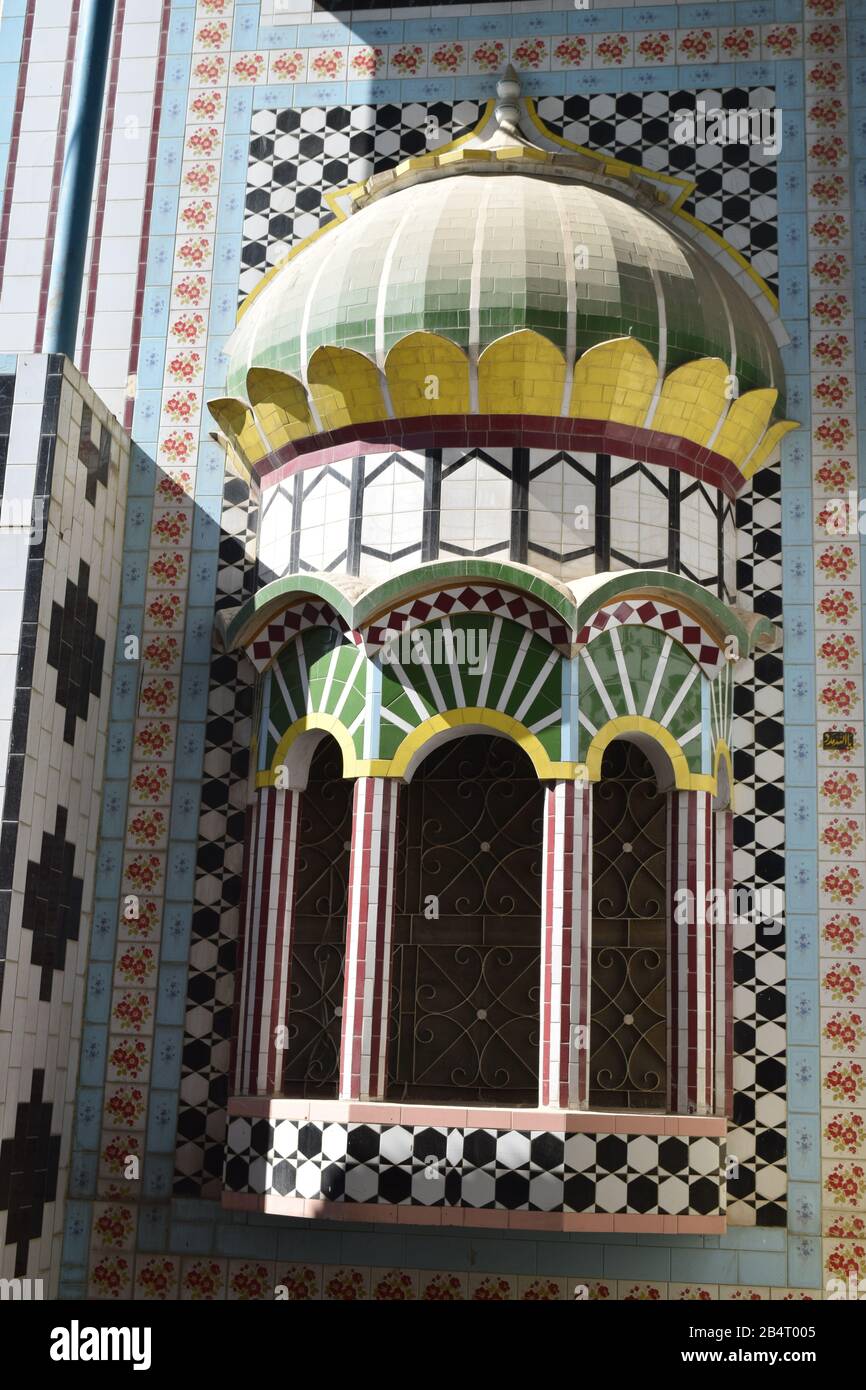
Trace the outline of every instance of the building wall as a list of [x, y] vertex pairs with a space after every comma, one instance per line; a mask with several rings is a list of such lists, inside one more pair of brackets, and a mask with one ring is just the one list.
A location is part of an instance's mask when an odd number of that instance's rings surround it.
[[129, 453], [129, 439], [72, 365], [60, 356], [20, 355], [4, 382], [9, 422], [0, 514], [3, 711], [3, 817], [0, 841], [0, 1230], [0, 1272], [6, 1277], [42, 1278], [46, 1294], [56, 1296], [73, 1130], [106, 740]]
[[[651, 1285], [672, 1296], [701, 1286], [722, 1297], [743, 1286], [818, 1296], [840, 1263], [853, 1260], [866, 1202], [852, 1169], [863, 1157], [862, 976], [836, 965], [864, 967], [863, 690], [859, 537], [828, 537], [822, 507], [857, 484], [855, 364], [863, 349], [855, 268], [864, 242], [861, 209], [852, 206], [866, 98], [863, 3], [775, 1], [651, 8], [597, 4], [585, 11], [495, 3], [419, 16], [397, 11], [351, 20], [268, 3], [128, 3], [122, 31], [105, 175], [104, 241], [84, 301], [92, 306], [91, 381], [115, 412], [128, 411], [127, 378], [135, 374], [132, 463], [118, 620], [120, 634], [143, 634], [142, 685], [119, 659], [114, 671], [87, 1007], [92, 1047], [82, 1059], [66, 1230], [64, 1292], [150, 1297], [159, 1284], [188, 1298], [211, 1277], [219, 1296], [237, 1296], [240, 1265], [262, 1266], [265, 1284], [299, 1266], [366, 1287], [374, 1270], [405, 1270], [417, 1289], [436, 1271], [465, 1285], [470, 1270], [509, 1278], [594, 1279], [618, 1297]], [[474, 121], [509, 51], [543, 117], [566, 137], [652, 167], [721, 172], [721, 190], [703, 175], [692, 209], [779, 291], [791, 415], [804, 425], [784, 442], [781, 470], [767, 470], [737, 506], [740, 599], [778, 620], [784, 597], [785, 659], [766, 658], [739, 698], [737, 879], [786, 883], [790, 908], [784, 939], [739, 940], [735, 1086], [752, 1100], [742, 1161], [764, 1170], [760, 1195], [743, 1201], [745, 1224], [718, 1238], [521, 1239], [401, 1229], [230, 1218], [219, 1211], [230, 1001], [240, 875], [249, 688], [236, 658], [210, 652], [212, 611], [252, 591], [257, 499], [224, 473], [202, 403], [224, 387], [222, 352], [238, 299], [285, 250], [320, 223], [325, 193], [422, 146], [431, 116], [446, 136]], [[7, 255], [0, 320], [3, 345], [30, 352], [36, 344], [72, 23], [60, 5], [7, 0], [0, 30], [7, 179], [0, 257]], [[766, 168], [721, 149], [674, 149], [667, 120], [682, 102], [726, 91], [732, 104], [779, 106], [783, 149]], [[120, 907], [146, 818], [172, 832], [159, 849], [145, 936], [122, 925]], [[129, 983], [117, 971], [132, 954], [149, 1014], [139, 1033], [122, 1034], [116, 1010]], [[107, 1068], [110, 1038], [143, 1040], [145, 1061], [133, 1084]], [[141, 1177], [119, 1185], [116, 1155], [143, 1154]], [[853, 750], [823, 748], [823, 732], [850, 726]], [[852, 843], [840, 850], [838, 816], [854, 820]], [[838, 1175], [854, 1180], [854, 1198], [839, 1197]], [[137, 139], [122, 136], [132, 115], [139, 121]]]

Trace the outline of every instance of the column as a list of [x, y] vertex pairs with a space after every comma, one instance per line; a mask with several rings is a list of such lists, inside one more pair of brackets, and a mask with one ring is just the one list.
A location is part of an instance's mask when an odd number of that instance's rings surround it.
[[712, 1114], [715, 964], [709, 894], [714, 882], [713, 853], [712, 795], [707, 791], [673, 792], [670, 796], [668, 856], [670, 923], [668, 974], [668, 1025], [670, 1041], [669, 1106], [674, 1113]]
[[280, 1092], [288, 1010], [300, 803], [301, 793], [269, 787], [261, 789], [252, 807], [245, 879], [246, 886], [243, 920], [243, 962], [235, 1071], [237, 1093], [244, 1095], [274, 1095]]
[[586, 1108], [588, 1102], [591, 903], [591, 784], [586, 780], [562, 781], [545, 784], [543, 849], [540, 1049], [539, 1068], [539, 1103], [544, 1108]]
[[350, 866], [340, 1064], [340, 1099], [382, 1099], [387, 1083], [387, 1048], [394, 906], [396, 837], [400, 784], [391, 778], [359, 778], [355, 785]]
[[733, 912], [732, 903], [733, 881], [733, 815], [730, 809], [714, 812], [714, 852], [716, 900], [717, 905], [714, 921], [716, 972], [715, 997], [715, 1113], [731, 1116], [733, 1104]]

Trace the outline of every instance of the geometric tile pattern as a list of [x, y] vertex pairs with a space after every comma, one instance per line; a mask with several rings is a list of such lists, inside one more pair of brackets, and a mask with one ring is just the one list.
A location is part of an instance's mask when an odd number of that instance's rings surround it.
[[40, 862], [28, 862], [24, 894], [22, 927], [32, 933], [31, 962], [41, 968], [40, 1000], [50, 1002], [52, 997], [53, 972], [65, 969], [67, 941], [77, 941], [79, 934], [83, 881], [73, 873], [76, 848], [66, 838], [68, 810], [58, 804], [54, 836], [43, 831]]
[[675, 142], [672, 135], [673, 116], [681, 111], [695, 112], [701, 100], [707, 109], [742, 110], [775, 107], [775, 90], [761, 87], [732, 88], [644, 92], [539, 97], [538, 114], [553, 132], [572, 142], [651, 170], [696, 180], [695, 190], [682, 207], [707, 224], [744, 255], [755, 270], [775, 290], [778, 271], [777, 237], [776, 164], [759, 145], [733, 144], [725, 146]]
[[31, 1076], [29, 1100], [23, 1100], [17, 1105], [14, 1134], [0, 1142], [0, 1211], [9, 1212], [5, 1240], [16, 1247], [15, 1277], [26, 1274], [30, 1241], [38, 1239], [42, 1233], [44, 1206], [56, 1199], [61, 1143], [61, 1134], [51, 1134], [53, 1108], [51, 1102], [43, 1101], [44, 1069], [34, 1069]]
[[[178, 1122], [175, 1191], [218, 1196], [221, 1185], [226, 1108], [229, 1091], [229, 1068], [246, 815], [246, 790], [252, 722], [254, 672], [246, 656], [217, 651], [211, 661], [202, 779], [202, 788]], [[224, 492], [216, 589], [217, 610], [241, 602], [255, 591], [254, 539], [258, 522], [258, 496], [237, 478], [228, 480]]]
[[78, 456], [84, 464], [87, 471], [87, 482], [85, 492], [85, 500], [92, 505], [95, 503], [97, 483], [107, 485], [110, 448], [110, 434], [106, 427], [101, 425], [99, 429], [99, 445], [92, 440], [92, 412], [86, 404], [83, 408]]
[[[288, 110], [260, 110], [253, 113], [240, 288], [243, 299], [265, 271], [282, 259], [291, 247], [332, 217], [323, 199], [326, 193], [383, 171], [408, 156], [425, 154], [433, 147], [426, 133], [432, 127], [442, 132], [436, 143], [444, 143], [476, 125], [484, 106], [480, 101], [422, 102]], [[659, 172], [696, 179], [695, 193], [684, 203], [684, 210], [709, 223], [749, 259], [759, 273], [773, 286], [777, 272], [776, 169], [757, 146], [705, 146], [699, 151], [673, 140], [671, 114], [694, 109], [699, 98], [709, 107], [740, 109], [775, 104], [771, 88], [731, 89], [722, 91], [623, 93], [540, 97], [537, 111], [551, 131], [571, 141]]]
[[424, 1124], [320, 1123], [304, 1120], [269, 1120], [234, 1117], [228, 1127], [225, 1178], [227, 1192], [327, 1200], [338, 1203], [546, 1212], [709, 1216], [725, 1212], [725, 1145], [718, 1137], [564, 1133], [518, 1129], [456, 1128]]
[[262, 671], [287, 642], [304, 628], [331, 625], [341, 633], [345, 631], [345, 626], [329, 604], [310, 600], [298, 608], [286, 610], [278, 619], [266, 625], [247, 646], [247, 653], [256, 671]]
[[[77, 583], [67, 578], [63, 605], [53, 602], [47, 657], [47, 663], [58, 671], [55, 700], [66, 709], [64, 738], [67, 743], [74, 744], [76, 719], [87, 720], [90, 697], [98, 698], [100, 694], [105, 648], [104, 640], [96, 635], [97, 605], [89, 595], [90, 567], [80, 559]], [[95, 475], [88, 474], [88, 487]]]
[[554, 647], [568, 643], [568, 629], [560, 622], [555, 621], [550, 611], [523, 595], [516, 595], [495, 586], [473, 584], [460, 589], [446, 589], [414, 599], [404, 606], [390, 611], [365, 630], [365, 644], [370, 652], [397, 634], [407, 631], [415, 626], [462, 613], [499, 614], [538, 634]]
[[597, 633], [607, 630], [612, 626], [635, 624], [653, 627], [673, 635], [712, 679], [724, 658], [722, 650], [693, 620], [687, 620], [678, 610], [647, 600], [639, 606], [624, 600], [613, 611], [599, 609], [589, 622], [577, 635], [576, 644], [581, 646], [589, 642]]
[[564, 581], [597, 572], [627, 568], [663, 568], [691, 579], [721, 598], [732, 599], [736, 547], [732, 505], [722, 490], [677, 469], [601, 453], [534, 448], [445, 448], [376, 452], [368, 444], [364, 453], [321, 464], [310, 462], [292, 476], [264, 489], [259, 554], [262, 581], [298, 572], [342, 572], [375, 580], [450, 556], [513, 560], [538, 567]]
[[[787, 1132], [786, 1063], [785, 919], [783, 910], [762, 926], [744, 922], [734, 927], [734, 1111], [728, 1152], [740, 1160], [739, 1174], [729, 1179], [729, 1216], [740, 1224], [785, 1225]], [[737, 813], [734, 818], [734, 884], [765, 891], [776, 890], [777, 902], [784, 902], [785, 868], [783, 677], [781, 656], [772, 652], [743, 661], [734, 686], [734, 771]], [[737, 501], [738, 591], [742, 604], [782, 625], [782, 599], [780, 469], [778, 465], [754, 475], [751, 491]]]
[[[74, 1094], [85, 1027], [86, 970], [89, 953], [109, 711], [105, 694], [118, 620], [129, 441], [70, 361], [62, 356], [20, 355], [13, 404], [10, 455], [23, 459], [24, 439], [15, 432], [33, 418], [35, 397], [43, 402], [32, 451], [37, 460], [33, 499], [34, 525], [26, 553], [26, 577], [15, 680], [13, 726], [7, 761], [0, 882], [0, 954], [6, 958], [0, 1007], [5, 1047], [0, 1075], [0, 1274], [44, 1278], [48, 1296], [56, 1296], [67, 1193], [75, 1138]], [[90, 412], [89, 432], [98, 432], [105, 467], [90, 473], [81, 460], [82, 417]]]

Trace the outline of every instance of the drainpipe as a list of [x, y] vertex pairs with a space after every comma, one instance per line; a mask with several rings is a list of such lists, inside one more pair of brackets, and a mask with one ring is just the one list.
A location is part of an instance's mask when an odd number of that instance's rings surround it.
[[47, 353], [61, 353], [74, 358], [93, 187], [115, 0], [82, 0], [80, 36], [76, 51], [48, 295], [43, 351]]

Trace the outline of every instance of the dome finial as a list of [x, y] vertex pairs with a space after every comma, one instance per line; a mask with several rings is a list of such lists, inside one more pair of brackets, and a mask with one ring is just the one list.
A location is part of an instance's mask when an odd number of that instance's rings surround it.
[[509, 63], [504, 73], [497, 83], [497, 94], [498, 100], [494, 112], [499, 128], [514, 138], [521, 138], [519, 128], [521, 87], [519, 78], [513, 66]]

